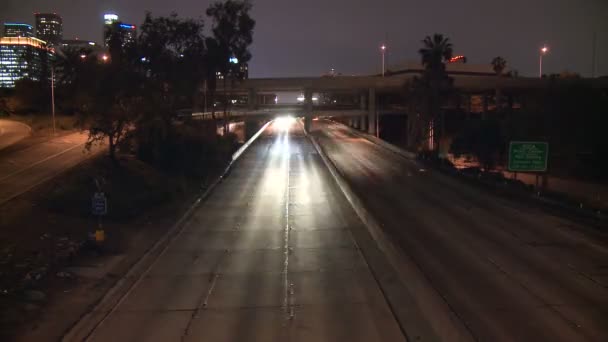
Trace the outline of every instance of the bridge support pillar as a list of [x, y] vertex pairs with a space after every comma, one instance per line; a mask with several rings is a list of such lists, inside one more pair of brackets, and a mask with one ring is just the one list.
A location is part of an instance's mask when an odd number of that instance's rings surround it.
[[313, 105], [312, 96], [312, 90], [308, 89], [307, 88], [304, 92], [304, 103], [305, 107], [304, 116], [304, 127], [306, 132], [310, 132], [312, 124], [312, 114], [313, 116], [312, 109]]
[[[362, 115], [364, 116], [360, 116], [355, 119], [357, 123], [356, 128], [362, 131], [366, 131], [366, 115]], [[367, 97], [364, 93], [360, 95], [360, 108], [363, 112], [367, 110]]]
[[248, 106], [249, 110], [255, 110], [257, 107], [258, 98], [256, 89], [251, 88], [253, 89], [249, 89], [248, 94]]
[[369, 90], [368, 103], [369, 101], [368, 112], [368, 125], [367, 129], [368, 133], [372, 135], [376, 135], [377, 131], [377, 123], [376, 98], [376, 91], [374, 88], [370, 88]]

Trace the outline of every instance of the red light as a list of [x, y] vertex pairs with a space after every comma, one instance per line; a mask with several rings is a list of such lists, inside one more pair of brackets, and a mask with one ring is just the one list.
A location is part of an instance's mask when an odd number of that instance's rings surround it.
[[462, 55], [458, 55], [453, 57], [448, 61], [451, 63], [456, 62], [462, 60], [466, 60], [466, 57]]

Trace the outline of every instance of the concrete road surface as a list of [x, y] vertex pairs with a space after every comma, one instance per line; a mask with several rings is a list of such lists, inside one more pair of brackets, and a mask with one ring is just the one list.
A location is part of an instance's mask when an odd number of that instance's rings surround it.
[[465, 185], [451, 178], [428, 170], [356, 135], [345, 126], [324, 121], [314, 123], [313, 133], [337, 167], [379, 221], [385, 230], [417, 264], [436, 290], [475, 337], [482, 341], [608, 341], [608, 252], [605, 234], [544, 213], [540, 210], [513, 203]]
[[[87, 338], [92, 341], [364, 341], [404, 341], [400, 329], [356, 244], [350, 229], [355, 216], [343, 197], [330, 185], [332, 180], [319, 156], [297, 126], [289, 133], [276, 126], [270, 126], [240, 159], [231, 173], [196, 211], [179, 233], [135, 286], [112, 310], [92, 313], [105, 318]], [[79, 341], [86, 337], [87, 333], [70, 335]]]
[[30, 127], [20, 122], [10, 120], [6, 120], [0, 119], [0, 150], [17, 142], [21, 140], [30, 135], [31, 131]]
[[0, 156], [0, 204], [9, 200], [29, 190], [35, 186], [53, 177], [96, 153], [101, 152], [101, 147], [94, 148], [89, 152], [84, 150], [84, 145], [87, 139], [87, 133], [74, 133], [59, 137], [19, 150], [11, 151]]

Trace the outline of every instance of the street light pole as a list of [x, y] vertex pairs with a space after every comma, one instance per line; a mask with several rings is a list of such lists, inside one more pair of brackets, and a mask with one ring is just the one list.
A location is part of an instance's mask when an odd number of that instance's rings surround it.
[[542, 65], [543, 55], [544, 55], [548, 52], [548, 48], [545, 46], [544, 46], [540, 49], [539, 62], [539, 78], [542, 78]]
[[55, 112], [55, 103], [54, 84], [54, 68], [51, 64], [51, 96], [52, 114], [53, 134], [54, 137], [56, 135], [56, 131]]
[[383, 44], [381, 47], [382, 61], [382, 77], [386, 76], [385, 75], [385, 57], [386, 45]]

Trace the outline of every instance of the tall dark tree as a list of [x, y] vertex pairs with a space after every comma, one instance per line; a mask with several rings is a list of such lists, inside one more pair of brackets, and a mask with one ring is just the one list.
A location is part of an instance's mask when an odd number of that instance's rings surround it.
[[138, 41], [138, 64], [137, 68], [145, 77], [146, 90], [143, 104], [135, 133], [138, 143], [138, 154], [143, 158], [150, 161], [159, 162], [166, 154], [167, 142], [174, 134], [173, 119], [179, 109], [196, 107], [200, 96], [200, 85], [206, 76], [206, 71], [209, 67], [205, 60], [206, 52], [203, 21], [199, 19], [180, 19], [175, 12], [166, 17], [153, 17], [149, 12], [140, 28], [140, 35]]
[[[440, 137], [445, 136], [445, 121], [441, 108], [442, 103], [450, 89], [452, 81], [447, 75], [445, 63], [452, 58], [453, 50], [452, 45], [449, 39], [440, 34], [434, 34], [432, 37], [428, 36], [422, 41], [423, 45], [419, 52], [424, 69], [422, 77], [414, 80], [412, 93], [423, 100], [422, 108], [416, 116], [416, 124], [415, 130], [422, 132], [416, 135], [423, 137], [428, 136], [427, 132], [431, 123], [440, 123]], [[436, 132], [436, 127], [432, 129]], [[438, 148], [439, 144], [434, 145]]]
[[[223, 76], [224, 89], [226, 89], [226, 84], [228, 77], [232, 81], [241, 79], [245, 76], [241, 73], [241, 67], [247, 64], [251, 58], [249, 47], [253, 41], [253, 30], [255, 26], [255, 20], [252, 19], [249, 13], [252, 8], [252, 4], [248, 1], [228, 0], [224, 2], [216, 2], [209, 7], [206, 12], [213, 22], [212, 30], [214, 42], [209, 42], [208, 46], [211, 59], [217, 68], [213, 74], [213, 78], [218, 70]], [[227, 116], [228, 94], [224, 90], [224, 118], [226, 123]]]
[[[493, 69], [498, 77], [502, 76], [507, 64], [506, 60], [500, 56], [496, 56], [491, 62]], [[498, 84], [495, 90], [496, 107], [497, 111], [501, 111], [503, 106], [502, 95], [502, 90]]]
[[436, 78], [442, 78], [438, 76], [444, 76], [445, 70], [445, 63], [451, 59], [453, 54], [453, 47], [449, 39], [441, 34], [436, 33], [432, 36], [427, 36], [422, 42], [424, 47], [419, 50], [423, 64], [427, 73], [431, 73], [436, 74]]
[[497, 76], [501, 76], [506, 67], [507, 63], [505, 59], [499, 56], [498, 56], [494, 58], [493, 58], [491, 62], [493, 69], [497, 75]]

